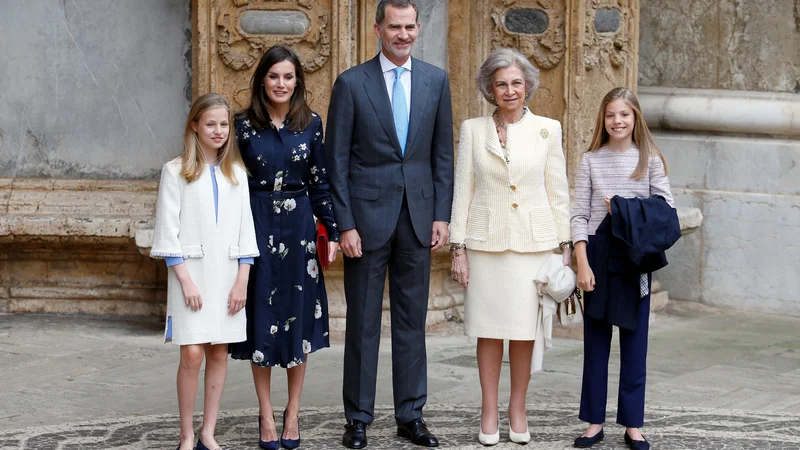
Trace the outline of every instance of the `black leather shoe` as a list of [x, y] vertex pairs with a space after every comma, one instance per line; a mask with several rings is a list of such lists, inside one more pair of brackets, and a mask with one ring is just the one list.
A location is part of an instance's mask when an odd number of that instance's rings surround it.
[[574, 442], [574, 446], [578, 448], [587, 448], [591, 447], [595, 444], [603, 440], [604, 436], [604, 431], [601, 429], [598, 433], [591, 437], [585, 436], [578, 437]]
[[627, 430], [624, 434], [624, 439], [626, 444], [630, 449], [635, 450], [649, 450], [650, 446], [647, 440], [634, 440], [628, 435]]
[[367, 447], [367, 436], [366, 432], [367, 424], [357, 420], [353, 420], [353, 421], [345, 425], [346, 430], [342, 438], [342, 443], [345, 447], [353, 449], [361, 449]]
[[422, 419], [416, 419], [401, 425], [398, 425], [397, 431], [397, 435], [408, 439], [415, 445], [430, 447], [438, 447], [439, 443], [437, 438], [430, 432]]

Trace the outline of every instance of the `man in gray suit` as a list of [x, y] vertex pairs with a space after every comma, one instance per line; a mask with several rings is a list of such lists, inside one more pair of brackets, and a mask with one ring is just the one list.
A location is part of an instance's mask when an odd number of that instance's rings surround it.
[[412, 0], [381, 0], [377, 8], [375, 30], [383, 48], [376, 57], [339, 75], [334, 85], [328, 115], [326, 149], [328, 174], [344, 257], [344, 274], [347, 308], [343, 398], [347, 424], [342, 444], [350, 448], [364, 448], [367, 444], [366, 427], [373, 421], [384, 284], [388, 267], [390, 285], [393, 391], [398, 435], [424, 446], [435, 447], [438, 443], [421, 418], [427, 394], [425, 328], [428, 299], [431, 254], [447, 242], [453, 187], [453, 160], [452, 111], [448, 77], [445, 71], [409, 56], [420, 28], [417, 7]]

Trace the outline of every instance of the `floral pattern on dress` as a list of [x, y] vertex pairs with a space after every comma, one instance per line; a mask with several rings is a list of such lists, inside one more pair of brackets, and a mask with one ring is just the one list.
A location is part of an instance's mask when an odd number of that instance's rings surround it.
[[327, 293], [317, 254], [315, 218], [326, 226], [331, 241], [338, 242], [339, 236], [334, 217], [325, 164], [322, 120], [314, 113], [311, 126], [299, 132], [288, 130], [286, 121], [280, 130], [272, 125], [257, 131], [250, 120], [236, 119], [235, 130], [243, 160], [250, 175], [248, 179], [257, 240], [262, 256], [257, 258], [251, 272], [247, 299], [248, 341], [232, 345], [230, 349], [234, 359], [248, 360], [254, 365], [293, 367], [306, 361], [307, 354], [329, 346]]

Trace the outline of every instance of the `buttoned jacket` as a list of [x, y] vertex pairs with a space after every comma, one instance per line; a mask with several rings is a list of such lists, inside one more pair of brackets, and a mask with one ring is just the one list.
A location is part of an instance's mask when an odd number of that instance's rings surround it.
[[493, 118], [488, 116], [466, 120], [461, 127], [455, 176], [454, 198], [450, 225], [451, 243], [465, 243], [467, 248], [491, 252], [509, 251], [522, 252], [535, 252], [551, 250], [570, 238], [569, 195], [565, 159], [562, 149], [562, 131], [558, 121], [532, 114], [528, 111], [520, 121], [507, 127], [508, 160], [503, 152]]

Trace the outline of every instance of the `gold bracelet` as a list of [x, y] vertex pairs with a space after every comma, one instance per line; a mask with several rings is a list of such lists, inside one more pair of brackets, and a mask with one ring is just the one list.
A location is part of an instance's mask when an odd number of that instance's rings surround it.
[[466, 244], [464, 243], [451, 243], [450, 246], [450, 251], [452, 252], [457, 250], [466, 248]]

